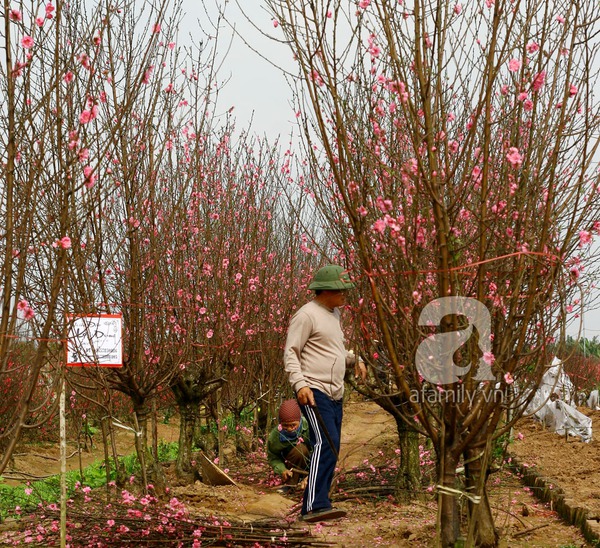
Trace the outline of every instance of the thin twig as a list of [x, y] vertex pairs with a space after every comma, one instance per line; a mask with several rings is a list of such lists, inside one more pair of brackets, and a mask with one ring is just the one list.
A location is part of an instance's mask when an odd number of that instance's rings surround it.
[[549, 526], [550, 524], [547, 523], [532, 527], [528, 529], [518, 532], [513, 535], [513, 537], [517, 537], [522, 536], [539, 529]]

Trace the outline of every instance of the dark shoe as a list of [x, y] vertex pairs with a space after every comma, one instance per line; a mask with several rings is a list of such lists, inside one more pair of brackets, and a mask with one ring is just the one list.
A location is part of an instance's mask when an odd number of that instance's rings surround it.
[[276, 492], [283, 495], [287, 495], [294, 492], [295, 490], [295, 486], [289, 485], [283, 485], [276, 490]]
[[343, 510], [335, 508], [326, 508], [313, 511], [301, 516], [299, 520], [311, 523], [336, 519], [342, 518], [346, 516], [347, 512]]

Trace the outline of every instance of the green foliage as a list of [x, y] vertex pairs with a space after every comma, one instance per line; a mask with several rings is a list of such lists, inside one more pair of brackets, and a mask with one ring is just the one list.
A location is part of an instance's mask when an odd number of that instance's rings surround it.
[[[141, 471], [141, 466], [137, 454], [133, 453], [121, 458], [120, 461], [123, 464], [126, 474], [130, 476], [139, 474]], [[115, 465], [111, 466], [111, 470], [115, 470]], [[110, 480], [114, 480], [116, 478], [111, 476]]]
[[[237, 426], [246, 426], [251, 427], [254, 423], [254, 413], [252, 407], [247, 407], [242, 410], [239, 421], [237, 421], [235, 415], [230, 413], [221, 420], [220, 427], [226, 427], [226, 433], [234, 433]], [[210, 420], [208, 426], [204, 425], [200, 427], [200, 433], [205, 434], [209, 431], [215, 435], [218, 433], [218, 426], [216, 421]]]
[[[28, 482], [28, 485], [9, 486], [3, 483], [0, 477], [0, 521], [5, 519], [8, 515], [15, 516], [21, 513], [26, 513], [34, 511], [40, 502], [56, 502], [60, 500], [60, 476], [53, 476], [43, 480]], [[75, 492], [75, 485], [79, 480], [79, 471], [67, 472], [66, 478], [67, 494], [68, 498]]]
[[570, 335], [566, 337], [565, 346], [566, 356], [573, 353], [587, 357], [600, 358], [600, 340], [597, 335], [590, 339], [584, 337], [576, 339]]
[[505, 457], [508, 445], [514, 441], [508, 431], [494, 440], [492, 445], [491, 458], [492, 462], [502, 462]]
[[99, 429], [96, 427], [90, 424], [90, 422], [86, 420], [83, 424], [81, 429], [83, 434], [91, 438], [97, 433], [98, 433]]
[[158, 458], [159, 462], [171, 462], [177, 459], [179, 450], [179, 442], [173, 442], [167, 443], [160, 439], [158, 446]]
[[163, 420], [163, 424], [169, 424], [171, 418], [175, 413], [176, 407], [174, 406], [168, 406], [165, 411], [164, 414]]
[[[83, 478], [82, 483], [92, 488], [97, 488], [106, 485], [106, 472], [105, 463], [102, 461], [96, 461], [84, 469]], [[111, 475], [111, 479], [114, 479], [115, 474], [114, 469]]]
[[[55, 475], [40, 481], [30, 482], [26, 485], [12, 486], [6, 485], [0, 476], [0, 522], [9, 516], [14, 517], [34, 511], [39, 503], [56, 503], [60, 501], [60, 475]], [[75, 493], [77, 483], [95, 489], [107, 485], [105, 461], [96, 461], [83, 470], [83, 480], [79, 470], [71, 471], [66, 474], [67, 498], [72, 497]], [[158, 446], [158, 454], [159, 462], [169, 462], [176, 460], [179, 447], [177, 442], [168, 443], [161, 440]], [[142, 471], [136, 453], [120, 458], [128, 476], [136, 476]], [[109, 481], [116, 480], [116, 471], [112, 458]]]

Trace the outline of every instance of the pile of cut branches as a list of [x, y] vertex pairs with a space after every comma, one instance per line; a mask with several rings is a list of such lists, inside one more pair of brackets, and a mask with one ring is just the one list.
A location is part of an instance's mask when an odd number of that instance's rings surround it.
[[[69, 501], [66, 540], [68, 545], [80, 547], [175, 546], [228, 546], [235, 547], [260, 546], [268, 547], [299, 546], [313, 547], [332, 546], [312, 537], [307, 529], [291, 527], [291, 523], [284, 520], [262, 520], [255, 522], [241, 522], [227, 521], [214, 516], [191, 517], [183, 503], [174, 498], [166, 503], [149, 494], [138, 497], [125, 489], [118, 500], [108, 503], [100, 498], [100, 493], [84, 492]], [[36, 512], [9, 523], [5, 522], [0, 538], [0, 544], [8, 546], [56, 546], [60, 545], [60, 509], [56, 504], [40, 505]]]

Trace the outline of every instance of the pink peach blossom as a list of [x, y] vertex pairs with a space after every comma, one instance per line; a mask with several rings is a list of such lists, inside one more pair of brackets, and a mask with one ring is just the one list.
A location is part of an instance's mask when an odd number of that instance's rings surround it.
[[142, 83], [147, 84], [151, 81], [150, 80], [154, 67], [152, 66], [150, 66], [144, 73], [142, 80]]
[[539, 91], [543, 86], [545, 82], [546, 75], [546, 71], [542, 71], [536, 75], [533, 81], [532, 87], [534, 91]]
[[87, 188], [89, 188], [93, 187], [95, 183], [97, 178], [97, 174], [95, 174], [92, 167], [88, 165], [84, 167], [83, 172], [85, 180], [84, 183]]
[[591, 244], [593, 240], [592, 234], [588, 231], [584, 230], [581, 230], [578, 235], [579, 235], [579, 247], [582, 247], [587, 244]]
[[83, 67], [89, 70], [91, 67], [91, 61], [89, 56], [85, 53], [81, 53], [78, 57], [78, 61], [80, 62]]
[[87, 110], [87, 109], [82, 111], [80, 115], [79, 120], [81, 124], [86, 124], [93, 120], [97, 117], [98, 110], [98, 106], [97, 105], [93, 105], [91, 109]]
[[509, 61], [509, 63], [508, 67], [511, 72], [515, 72], [519, 71], [522, 65], [522, 61], [520, 59], [514, 58]]
[[31, 307], [28, 307], [23, 310], [23, 318], [25, 321], [29, 321], [33, 319], [35, 315], [35, 313]]
[[523, 161], [523, 158], [519, 151], [516, 147], [511, 147], [508, 152], [506, 157], [509, 162], [514, 169], [520, 167]]
[[495, 358], [494, 354], [490, 351], [486, 351], [483, 355], [483, 360], [486, 364], [491, 366], [494, 362]]

